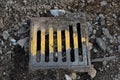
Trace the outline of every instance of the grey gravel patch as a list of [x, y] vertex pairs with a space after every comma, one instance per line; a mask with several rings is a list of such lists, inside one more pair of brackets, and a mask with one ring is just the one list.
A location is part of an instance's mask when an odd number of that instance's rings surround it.
[[10, 35], [8, 32], [9, 31], [3, 31], [3, 34], [2, 35], [5, 40], [7, 40]]
[[105, 51], [106, 49], [106, 45], [104, 41], [100, 38], [96, 38], [96, 42], [101, 49]]

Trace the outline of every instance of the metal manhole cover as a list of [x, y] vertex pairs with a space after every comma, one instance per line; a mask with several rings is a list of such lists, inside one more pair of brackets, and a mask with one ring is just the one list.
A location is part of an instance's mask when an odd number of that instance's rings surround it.
[[58, 18], [50, 17], [40, 17], [42, 18], [37, 18], [31, 19], [31, 29], [30, 52], [30, 56], [29, 67], [30, 71], [34, 71], [40, 69], [62, 69], [71, 69], [82, 72], [88, 72], [89, 68], [91, 64], [90, 61], [90, 57], [88, 49], [88, 38], [86, 22], [85, 22], [84, 18], [78, 19], [69, 18], [57, 17]]

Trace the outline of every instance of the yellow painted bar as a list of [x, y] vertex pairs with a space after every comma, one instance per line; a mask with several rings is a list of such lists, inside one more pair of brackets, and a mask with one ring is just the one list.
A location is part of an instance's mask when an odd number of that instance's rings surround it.
[[58, 48], [58, 52], [62, 51], [62, 47], [61, 34], [61, 30], [57, 30], [57, 40]]
[[69, 49], [70, 49], [70, 39], [69, 30], [65, 30], [65, 36], [66, 46], [66, 50]]
[[78, 48], [78, 37], [77, 33], [73, 33], [74, 43], [74, 48]]
[[53, 28], [51, 26], [49, 29], [49, 50], [51, 54], [53, 51]]
[[45, 54], [45, 29], [41, 29], [41, 54]]
[[83, 42], [87, 41], [86, 40], [83, 36], [81, 40], [83, 41], [81, 42]]
[[37, 43], [37, 26], [35, 26], [32, 28], [32, 32], [31, 35], [32, 33], [31, 37], [32, 35], [31, 44], [31, 53], [33, 56], [36, 55], [37, 46], [36, 41]]

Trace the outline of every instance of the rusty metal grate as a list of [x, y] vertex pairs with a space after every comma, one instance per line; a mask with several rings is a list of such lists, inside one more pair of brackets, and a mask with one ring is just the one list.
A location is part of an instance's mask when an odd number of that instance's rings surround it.
[[90, 57], [89, 52], [87, 48], [88, 46], [87, 29], [85, 22], [85, 21], [83, 18], [79, 19], [73, 19], [60, 17], [58, 18], [49, 17], [47, 18], [43, 17], [41, 18], [35, 18], [31, 20], [31, 32], [30, 49], [30, 57], [29, 66], [30, 70], [35, 71], [33, 70], [42, 69], [48, 69], [55, 68], [59, 69], [60, 68], [77, 70], [81, 72], [87, 72], [90, 66]]

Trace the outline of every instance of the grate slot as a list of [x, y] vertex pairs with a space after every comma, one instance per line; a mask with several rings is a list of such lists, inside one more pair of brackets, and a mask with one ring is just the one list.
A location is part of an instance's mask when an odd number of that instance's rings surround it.
[[71, 58], [70, 57], [70, 38], [69, 27], [68, 30], [65, 30], [65, 39], [66, 51], [66, 57], [67, 55], [66, 59], [67, 57], [67, 62], [70, 62]]
[[79, 60], [82, 61], [83, 60], [82, 47], [81, 35], [81, 31], [80, 26], [81, 28], [80, 23], [77, 23], [77, 27], [78, 39], [78, 48]]
[[49, 38], [49, 34], [48, 34], [46, 35], [45, 36], [45, 62], [48, 62], [49, 60], [49, 40], [48, 42]]
[[36, 61], [39, 62], [40, 62], [40, 53], [41, 45], [40, 47], [41, 41], [41, 31], [39, 31], [41, 30], [37, 31], [37, 48]]
[[57, 47], [57, 31], [55, 31], [53, 32], [54, 44], [54, 54], [53, 52], [54, 59], [53, 57], [54, 62], [57, 62], [58, 60], [58, 55], [57, 50], [58, 52]]
[[75, 61], [78, 62], [79, 61], [78, 58], [79, 60], [78, 51], [78, 37], [77, 30], [76, 26], [73, 27], [74, 31], [73, 35], [74, 47], [74, 51]]
[[71, 60], [73, 63], [75, 61], [74, 52], [74, 47], [73, 34], [73, 28], [70, 24], [69, 28], [70, 36], [70, 44], [69, 42], [71, 50], [70, 52]]
[[66, 45], [65, 40], [65, 30], [63, 30], [62, 33], [62, 61], [65, 62], [66, 62], [66, 46], [65, 43]]

